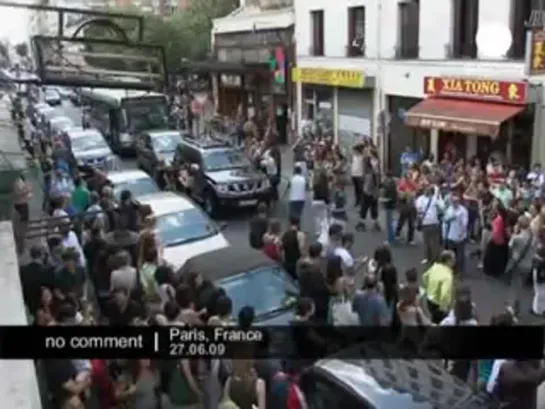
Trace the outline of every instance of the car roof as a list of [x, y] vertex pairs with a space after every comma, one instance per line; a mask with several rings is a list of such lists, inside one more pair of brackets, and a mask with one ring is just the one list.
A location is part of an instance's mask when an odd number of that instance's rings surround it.
[[158, 131], [151, 131], [146, 133], [152, 138], [161, 137], [161, 136], [178, 135], [181, 137], [182, 137], [182, 133], [180, 131], [176, 130], [162, 130]]
[[153, 213], [158, 217], [168, 214], [186, 210], [196, 208], [195, 204], [188, 198], [171, 192], [159, 192], [147, 195], [139, 196], [137, 201], [141, 204], [151, 206]]
[[322, 359], [313, 366], [351, 390], [356, 395], [371, 403], [373, 407], [381, 408], [390, 407], [397, 407], [408, 409], [484, 409], [493, 407], [494, 401], [483, 393], [475, 393], [470, 386], [450, 374], [443, 368], [432, 361], [420, 360], [392, 359], [334, 359]]
[[213, 281], [219, 280], [241, 273], [250, 271], [260, 267], [273, 266], [279, 265], [262, 252], [249, 247], [237, 246], [230, 246], [224, 248], [194, 256], [187, 261], [177, 273], [178, 277], [192, 271], [201, 273], [207, 279]]
[[38, 111], [41, 111], [42, 113], [46, 112], [50, 112], [55, 110], [56, 109], [46, 104], [43, 106], [38, 108]]
[[56, 122], [67, 121], [73, 122], [69, 117], [63, 116], [55, 116], [57, 117], [53, 117], [50, 121], [52, 124]]
[[199, 150], [223, 149], [230, 149], [234, 148], [232, 145], [225, 141], [219, 139], [211, 138], [206, 138], [196, 139], [191, 137], [185, 136], [182, 139], [182, 143], [183, 145], [192, 147]]
[[70, 138], [77, 138], [86, 137], [92, 135], [98, 135], [101, 137], [103, 137], [99, 130], [93, 129], [73, 128], [69, 128], [66, 132]]
[[39, 102], [41, 103], [36, 103], [34, 106], [35, 109], [37, 110], [43, 108], [51, 108], [48, 104], [44, 102]]
[[123, 170], [121, 171], [116, 171], [108, 173], [107, 177], [114, 185], [117, 184], [144, 178], [151, 179], [151, 178], [148, 174], [141, 170]]

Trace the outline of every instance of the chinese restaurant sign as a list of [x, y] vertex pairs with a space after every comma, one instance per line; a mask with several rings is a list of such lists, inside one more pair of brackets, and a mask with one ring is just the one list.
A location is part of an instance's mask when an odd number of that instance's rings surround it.
[[482, 79], [448, 77], [424, 77], [424, 93], [429, 96], [450, 97], [467, 99], [484, 100], [515, 104], [526, 104], [528, 95], [528, 84], [524, 82], [510, 81], [502, 81]]
[[541, 75], [545, 74], [545, 32], [541, 30], [530, 30], [527, 34], [527, 45], [526, 66], [526, 71], [527, 75]]
[[365, 74], [361, 71], [353, 70], [333, 69], [311, 68], [306, 68], [296, 67], [292, 69], [292, 78], [293, 82], [299, 82], [309, 84], [343, 87], [352, 88], [363, 88], [365, 85]]

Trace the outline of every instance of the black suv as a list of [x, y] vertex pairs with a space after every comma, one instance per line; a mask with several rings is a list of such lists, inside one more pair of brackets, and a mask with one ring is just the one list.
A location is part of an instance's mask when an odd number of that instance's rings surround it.
[[268, 202], [271, 194], [271, 186], [266, 174], [256, 168], [241, 149], [232, 146], [226, 142], [214, 138], [196, 139], [189, 137], [184, 137], [178, 146], [172, 162], [174, 168], [178, 171], [177, 184], [178, 189], [189, 195], [195, 200], [202, 204], [206, 212], [213, 216], [217, 215], [218, 211], [227, 208], [242, 208], [255, 206], [260, 202]]

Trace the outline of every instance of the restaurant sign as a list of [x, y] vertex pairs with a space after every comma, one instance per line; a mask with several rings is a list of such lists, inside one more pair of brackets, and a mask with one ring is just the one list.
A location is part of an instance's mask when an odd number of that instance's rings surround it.
[[334, 69], [308, 68], [296, 67], [292, 69], [292, 78], [293, 82], [299, 82], [303, 83], [338, 87], [355, 88], [363, 88], [365, 85], [365, 76], [363, 71], [355, 70]]
[[489, 100], [495, 102], [499, 102], [515, 104], [526, 104], [528, 95], [528, 84], [524, 82], [510, 81], [502, 81], [482, 79], [447, 77], [424, 77], [424, 93], [429, 96], [446, 97], [481, 100]]
[[525, 69], [527, 75], [541, 75], [545, 74], [545, 32], [542, 30], [529, 30], [527, 33], [527, 45], [525, 59]]

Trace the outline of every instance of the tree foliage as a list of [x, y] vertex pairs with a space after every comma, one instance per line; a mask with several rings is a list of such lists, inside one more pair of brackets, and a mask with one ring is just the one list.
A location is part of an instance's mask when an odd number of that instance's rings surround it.
[[[151, 14], [144, 14], [144, 42], [164, 47], [168, 70], [174, 72], [179, 68], [182, 59], [193, 60], [203, 60], [210, 54], [211, 39], [210, 38], [212, 26], [214, 19], [226, 15], [236, 7], [236, 0], [191, 0], [189, 7], [182, 11], [178, 11], [168, 16], [163, 17]], [[104, 27], [90, 26], [85, 29], [84, 36], [90, 38], [104, 38], [115, 39]], [[113, 20], [118, 25], [124, 29], [131, 40], [137, 40], [137, 21], [119, 20]], [[137, 14], [134, 8], [124, 8], [120, 11]], [[100, 46], [101, 51], [107, 51], [107, 46]], [[113, 68], [103, 60], [100, 65], [108, 65]], [[97, 65], [97, 61], [93, 61], [93, 65]], [[96, 51], [96, 45], [92, 48]]]
[[15, 46], [15, 51], [17, 55], [23, 58], [28, 57], [29, 51], [28, 44], [24, 42], [23, 42], [16, 45]]

